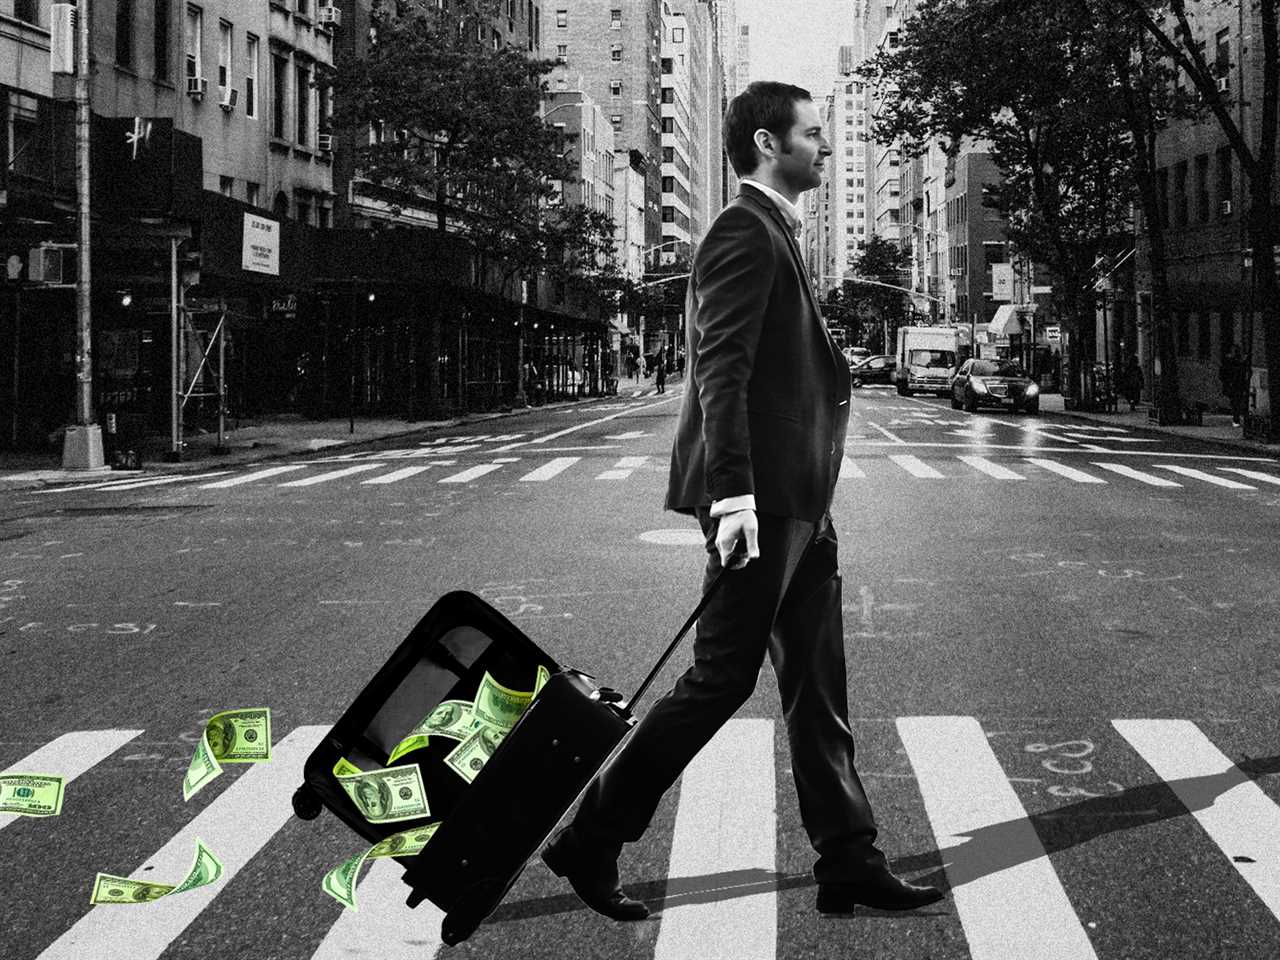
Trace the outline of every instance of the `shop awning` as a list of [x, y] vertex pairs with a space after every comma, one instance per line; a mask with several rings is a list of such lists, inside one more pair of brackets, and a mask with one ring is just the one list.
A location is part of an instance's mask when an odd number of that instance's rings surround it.
[[988, 325], [989, 336], [993, 339], [1006, 339], [1013, 335], [1020, 335], [1024, 332], [1015, 304], [1002, 304], [998, 307], [993, 319]]

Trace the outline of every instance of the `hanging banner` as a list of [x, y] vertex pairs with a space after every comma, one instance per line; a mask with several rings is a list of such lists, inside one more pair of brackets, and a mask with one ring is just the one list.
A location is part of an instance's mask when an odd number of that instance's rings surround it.
[[992, 277], [992, 300], [999, 302], [1013, 302], [1014, 269], [1012, 263], [997, 263], [991, 265]]
[[279, 276], [279, 247], [280, 223], [257, 214], [245, 213], [243, 223], [242, 268], [249, 271]]

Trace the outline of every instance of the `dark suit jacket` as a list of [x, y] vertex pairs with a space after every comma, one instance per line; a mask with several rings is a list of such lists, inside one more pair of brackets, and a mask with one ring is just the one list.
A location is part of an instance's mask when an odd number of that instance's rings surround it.
[[673, 449], [666, 507], [685, 514], [729, 496], [755, 494], [757, 511], [818, 522], [830, 505], [843, 454], [851, 389], [847, 363], [826, 329], [797, 244], [779, 208], [761, 192], [745, 183], [734, 201], [717, 217], [696, 253], [686, 301], [686, 348], [688, 377]]

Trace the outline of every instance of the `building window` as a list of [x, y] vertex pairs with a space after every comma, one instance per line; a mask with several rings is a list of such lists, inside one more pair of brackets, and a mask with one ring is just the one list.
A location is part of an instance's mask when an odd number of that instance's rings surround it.
[[309, 144], [310, 118], [310, 100], [311, 96], [310, 81], [310, 71], [304, 65], [295, 65], [295, 72], [296, 89], [295, 90], [296, 109], [295, 139], [298, 144], [305, 145]]
[[1228, 146], [1218, 150], [1217, 154], [1218, 176], [1218, 194], [1220, 213], [1223, 217], [1231, 216], [1231, 211], [1222, 204], [1233, 201], [1234, 197], [1233, 182], [1232, 149]]
[[663, 87], [661, 94], [661, 103], [674, 103], [674, 88], [668, 87]]
[[117, 65], [125, 67], [132, 67], [134, 60], [134, 21], [135, 17], [134, 0], [117, 0], [116, 13], [115, 60]]
[[1209, 159], [1207, 154], [1202, 154], [1196, 157], [1195, 164], [1197, 217], [1200, 222], [1207, 222], [1210, 218], [1209, 165]]
[[331, 88], [326, 84], [318, 86], [317, 91], [316, 134], [330, 132], [331, 99]]
[[671, 163], [675, 162], [675, 156], [674, 147], [666, 146], [662, 148], [662, 159], [664, 163]]
[[300, 16], [307, 17], [309, 14], [309, 0], [296, 0], [295, 12]]
[[185, 40], [186, 78], [197, 78], [202, 76], [202, 24], [203, 20], [202, 11], [199, 7], [188, 5], [187, 10], [187, 30]]
[[610, 80], [610, 92], [611, 96], [616, 97], [622, 96], [623, 88], [623, 84], [622, 80]]
[[219, 192], [226, 197], [233, 197], [234, 178], [225, 176], [219, 176]]
[[1230, 54], [1229, 29], [1222, 29], [1216, 33], [1214, 73], [1216, 77], [1224, 77], [1228, 75], [1230, 68]]
[[170, 21], [171, 11], [170, 0], [154, 0], [153, 50], [154, 74], [156, 79], [169, 80], [171, 71], [170, 52]]
[[294, 204], [295, 210], [295, 217], [298, 222], [305, 224], [311, 224], [311, 218], [312, 204], [309, 194], [302, 191], [296, 191]]
[[273, 54], [271, 58], [272, 62], [272, 135], [277, 138], [284, 139], [286, 135], [288, 94], [288, 80], [287, 76], [288, 62], [284, 56]]
[[611, 62], [622, 62], [622, 46], [618, 44], [611, 45]]
[[568, 28], [568, 9], [556, 9], [556, 22], [557, 28]]
[[323, 229], [329, 229], [332, 225], [332, 207], [327, 204], [322, 204], [317, 208], [318, 218], [318, 226]]
[[567, 63], [567, 56], [568, 44], [557, 44], [556, 49], [556, 62], [559, 64], [563, 64]]
[[501, 49], [501, 35], [498, 30], [494, 29], [491, 32], [491, 45], [493, 50], [496, 51]]
[[219, 26], [219, 45], [218, 86], [224, 90], [231, 84], [232, 35], [233, 29], [231, 23], [221, 19]]
[[674, 118], [670, 117], [665, 117], [661, 119], [661, 131], [664, 133], [674, 133]]
[[662, 191], [668, 193], [674, 192], [675, 188], [675, 182], [674, 177], [668, 176], [664, 176], [662, 179]]
[[39, 26], [39, 0], [15, 0], [13, 16], [17, 19], [35, 26]]
[[246, 182], [246, 201], [253, 206], [258, 206], [260, 201], [260, 184], [252, 182]]
[[257, 118], [257, 103], [259, 60], [259, 39], [249, 33], [246, 37], [246, 57], [247, 61], [245, 83], [245, 116], [252, 118]]
[[622, 10], [616, 8], [611, 10], [611, 29], [621, 29], [622, 25]]

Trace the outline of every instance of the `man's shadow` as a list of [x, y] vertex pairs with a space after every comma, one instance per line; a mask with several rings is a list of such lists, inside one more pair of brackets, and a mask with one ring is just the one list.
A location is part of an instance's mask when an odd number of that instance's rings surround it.
[[[1051, 811], [982, 828], [967, 835], [967, 841], [946, 851], [946, 861], [937, 849], [901, 857], [891, 862], [896, 873], [929, 872], [912, 880], [950, 889], [1114, 833], [1168, 820], [1210, 807], [1219, 797], [1240, 784], [1254, 782], [1264, 775], [1280, 773], [1280, 755], [1263, 758], [1247, 758], [1224, 773], [1137, 786], [1105, 797], [1090, 798]], [[625, 885], [628, 895], [644, 902], [654, 911], [677, 906], [724, 901], [763, 893], [799, 889], [816, 885], [811, 874], [789, 875], [758, 868], [698, 876], [649, 880]], [[504, 903], [486, 921], [492, 923], [559, 914], [586, 909], [573, 893]], [[1179, 800], [1175, 787], [1188, 801]]]

